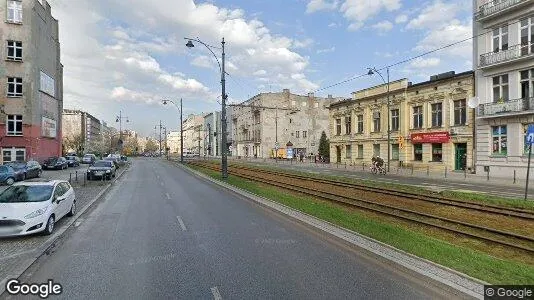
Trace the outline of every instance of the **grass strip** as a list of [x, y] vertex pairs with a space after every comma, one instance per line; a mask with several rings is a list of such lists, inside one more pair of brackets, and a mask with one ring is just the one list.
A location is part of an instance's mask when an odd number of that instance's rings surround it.
[[[266, 186], [230, 175], [226, 182], [230, 184], [255, 194], [298, 210], [380, 241], [407, 252], [493, 284], [531, 284], [534, 280], [534, 267], [514, 261], [499, 259], [478, 251], [456, 245], [401, 227], [372, 219], [357, 212], [347, 210], [336, 204], [319, 201], [309, 197], [290, 194], [275, 187]], [[222, 179], [220, 173], [191, 165], [189, 167], [218, 180]]]

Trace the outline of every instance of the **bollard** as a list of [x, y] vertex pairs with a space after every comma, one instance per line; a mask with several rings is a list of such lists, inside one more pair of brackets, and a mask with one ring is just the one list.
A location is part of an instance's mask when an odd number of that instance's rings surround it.
[[445, 178], [447, 178], [447, 166], [445, 166]]
[[513, 181], [514, 185], [516, 182], [516, 170], [514, 170], [514, 174]]
[[467, 169], [468, 168], [464, 167], [464, 179], [466, 179], [467, 175]]
[[84, 183], [83, 184], [85, 188], [86, 184], [87, 175], [85, 175], [84, 177], [83, 175], [84, 181]]
[[427, 166], [427, 176], [429, 176], [429, 166]]
[[75, 181], [78, 182], [78, 172], [76, 169], [75, 174]]
[[365, 171], [365, 164], [366, 163], [362, 162], [362, 170]]
[[347, 163], [345, 161], [345, 169], [347, 169]]
[[489, 170], [488, 168], [487, 175], [487, 181], [489, 181], [490, 177]]
[[414, 171], [414, 167], [412, 163], [411, 170], [411, 175], [413, 175]]
[[69, 183], [72, 183], [72, 173], [69, 173]]

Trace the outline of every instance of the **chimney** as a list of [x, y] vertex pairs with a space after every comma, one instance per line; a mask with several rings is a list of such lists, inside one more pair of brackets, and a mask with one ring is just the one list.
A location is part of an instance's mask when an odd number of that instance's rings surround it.
[[309, 94], [308, 92], [308, 97], [313, 98], [314, 97], [314, 93], [310, 92]]

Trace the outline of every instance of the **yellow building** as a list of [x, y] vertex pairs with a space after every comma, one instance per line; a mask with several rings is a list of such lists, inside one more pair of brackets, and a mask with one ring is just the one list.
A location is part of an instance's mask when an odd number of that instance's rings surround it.
[[390, 82], [389, 104], [389, 115], [388, 110], [387, 85], [381, 85], [351, 93], [353, 98], [330, 104], [330, 150], [332, 162], [370, 165], [372, 156], [381, 156], [387, 164], [388, 152], [388, 121], [386, 116], [390, 117], [390, 166], [395, 167], [402, 165], [406, 167], [455, 170], [471, 169], [473, 165], [473, 131], [474, 111], [468, 107], [468, 100], [473, 94], [474, 83], [473, 72], [459, 73], [450, 72], [433, 76], [429, 81], [413, 84], [406, 79]]

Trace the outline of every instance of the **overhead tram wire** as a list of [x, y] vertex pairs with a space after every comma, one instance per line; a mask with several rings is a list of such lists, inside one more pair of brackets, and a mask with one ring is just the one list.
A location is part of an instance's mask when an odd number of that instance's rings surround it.
[[[489, 33], [493, 31], [492, 29], [486, 31], [470, 37], [440, 47], [423, 53], [419, 55], [397, 62], [383, 67], [376, 70], [380, 71], [385, 70], [392, 67], [403, 64], [422, 57], [451, 47], [465, 42], [479, 37]], [[334, 87], [354, 80], [359, 78], [368, 76], [368, 70], [364, 74], [356, 75], [350, 78], [316, 90], [315, 89], [314, 93]], [[520, 23], [522, 21], [520, 20], [507, 24], [509, 25]]]

